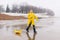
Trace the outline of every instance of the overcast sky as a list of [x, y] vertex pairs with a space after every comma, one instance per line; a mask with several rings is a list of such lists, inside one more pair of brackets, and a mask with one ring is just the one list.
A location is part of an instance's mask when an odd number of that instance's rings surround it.
[[27, 4], [31, 5], [39, 7], [46, 8], [53, 10], [55, 12], [56, 16], [60, 16], [60, 0], [0, 0], [0, 5], [4, 5], [5, 8], [8, 3], [11, 8], [12, 3], [13, 4], [21, 4], [24, 3], [22, 4], [29, 3]]

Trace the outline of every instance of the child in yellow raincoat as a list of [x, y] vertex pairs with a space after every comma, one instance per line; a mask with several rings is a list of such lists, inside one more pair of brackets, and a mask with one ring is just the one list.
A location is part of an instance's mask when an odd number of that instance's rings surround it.
[[27, 32], [29, 32], [29, 29], [31, 25], [33, 25], [33, 29], [36, 34], [36, 31], [35, 26], [34, 19], [38, 20], [38, 18], [32, 10], [30, 10], [30, 12], [28, 14], [28, 27], [26, 29]]

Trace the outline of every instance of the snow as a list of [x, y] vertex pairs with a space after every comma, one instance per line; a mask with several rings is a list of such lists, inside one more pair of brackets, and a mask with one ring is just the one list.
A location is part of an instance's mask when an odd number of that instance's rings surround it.
[[[12, 16], [23, 16], [27, 17], [28, 14], [18, 13], [2, 13], [0, 14], [4, 14]], [[36, 13], [35, 15], [39, 17], [48, 17], [50, 16], [46, 15], [46, 13]]]

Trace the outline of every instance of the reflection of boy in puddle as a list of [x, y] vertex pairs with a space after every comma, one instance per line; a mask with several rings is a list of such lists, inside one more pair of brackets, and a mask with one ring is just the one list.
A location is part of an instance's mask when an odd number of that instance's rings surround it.
[[30, 37], [28, 32], [25, 34], [27, 34], [28, 40], [35, 40], [36, 33], [33, 34], [33, 38]]

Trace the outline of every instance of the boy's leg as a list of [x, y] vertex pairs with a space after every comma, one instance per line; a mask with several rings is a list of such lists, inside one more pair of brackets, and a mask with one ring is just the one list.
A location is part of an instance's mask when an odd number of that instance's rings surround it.
[[35, 25], [33, 25], [33, 28], [35, 34], [36, 32]]
[[31, 22], [28, 27], [26, 29], [27, 32], [30, 32], [28, 31], [31, 25]]

